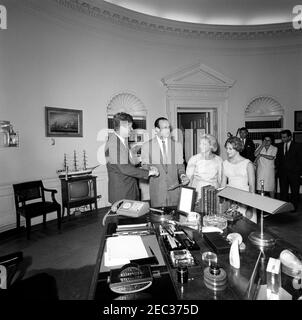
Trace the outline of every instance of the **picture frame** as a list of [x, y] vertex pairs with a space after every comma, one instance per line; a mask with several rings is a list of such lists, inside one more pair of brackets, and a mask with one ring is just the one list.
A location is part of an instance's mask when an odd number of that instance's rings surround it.
[[138, 143], [143, 143], [144, 141], [144, 135], [142, 134], [137, 134], [136, 139]]
[[295, 111], [294, 118], [294, 131], [302, 131], [302, 111]]
[[45, 106], [45, 119], [46, 137], [83, 137], [83, 110], [61, 108], [55, 107], [51, 107]]
[[302, 145], [302, 132], [293, 132], [293, 141], [299, 143], [301, 143]]
[[195, 188], [186, 186], [182, 186], [181, 188], [180, 186], [180, 194], [178, 204], [177, 211], [186, 215], [192, 211], [194, 211], [195, 202], [196, 196], [196, 192]]

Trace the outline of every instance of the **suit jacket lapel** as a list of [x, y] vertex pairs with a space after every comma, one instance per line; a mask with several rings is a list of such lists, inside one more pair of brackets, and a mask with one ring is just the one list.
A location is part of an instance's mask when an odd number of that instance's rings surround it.
[[291, 141], [290, 145], [287, 150], [287, 154], [284, 153], [285, 144], [283, 142], [282, 147], [282, 154], [284, 159], [286, 159], [291, 151], [292, 151], [293, 143], [293, 141]]
[[293, 142], [292, 140], [288, 149], [288, 152], [289, 154], [292, 150], [293, 146]]
[[176, 146], [175, 145], [175, 141], [173, 141], [170, 137], [168, 140], [168, 163], [170, 164], [174, 164], [176, 163], [175, 154], [175, 150]]
[[160, 147], [156, 137], [151, 140], [150, 141], [149, 159], [150, 160], [149, 163], [152, 164], [162, 164], [161, 153]]
[[120, 163], [122, 158], [123, 160], [123, 156], [121, 159], [121, 155], [120, 153], [128, 154], [127, 155], [127, 163], [130, 163], [131, 161], [129, 153], [130, 151], [128, 147], [129, 146], [124, 145], [124, 144], [120, 139], [119, 137], [115, 135], [117, 140], [118, 156], [119, 161], [120, 159]]

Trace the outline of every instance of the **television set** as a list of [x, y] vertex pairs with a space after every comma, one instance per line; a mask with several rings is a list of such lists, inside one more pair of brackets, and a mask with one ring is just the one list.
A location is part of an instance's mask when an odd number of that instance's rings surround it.
[[78, 181], [73, 181], [69, 182], [68, 186], [69, 190], [68, 195], [69, 193], [69, 201], [75, 201], [92, 197], [94, 192], [93, 191], [93, 187], [92, 180], [82, 180]]
[[92, 210], [92, 203], [97, 211], [97, 197], [98, 199], [97, 193], [96, 176], [88, 175], [81, 175], [74, 177], [70, 177], [67, 179], [61, 177], [62, 201], [62, 218], [64, 215], [64, 211], [66, 207], [68, 216], [70, 215], [70, 209], [72, 208], [79, 207], [87, 205], [90, 205], [90, 210]]

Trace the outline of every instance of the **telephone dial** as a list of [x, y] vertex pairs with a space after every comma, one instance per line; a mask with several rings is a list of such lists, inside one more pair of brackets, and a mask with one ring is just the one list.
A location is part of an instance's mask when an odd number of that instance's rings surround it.
[[148, 213], [150, 208], [149, 203], [145, 202], [131, 200], [127, 200], [126, 199], [115, 202], [112, 206], [111, 209], [106, 213], [103, 219], [103, 226], [105, 225], [105, 221], [108, 216], [125, 216], [135, 218], [137, 218], [144, 215], [144, 214]]
[[134, 263], [124, 265], [121, 269], [116, 269], [110, 270], [110, 275], [108, 278], [109, 288], [114, 292], [120, 294], [126, 294], [139, 292], [144, 290], [151, 286], [153, 281], [153, 278], [150, 266], [146, 265], [140, 266]]

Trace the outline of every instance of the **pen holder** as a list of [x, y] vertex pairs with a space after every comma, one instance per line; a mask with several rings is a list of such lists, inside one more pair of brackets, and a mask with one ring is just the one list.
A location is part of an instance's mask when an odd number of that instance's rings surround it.
[[188, 282], [188, 267], [183, 265], [179, 265], [177, 268], [177, 278], [179, 283], [183, 284]]
[[207, 251], [202, 254], [202, 260], [207, 266], [211, 266], [213, 264], [217, 263], [217, 255], [213, 252]]

